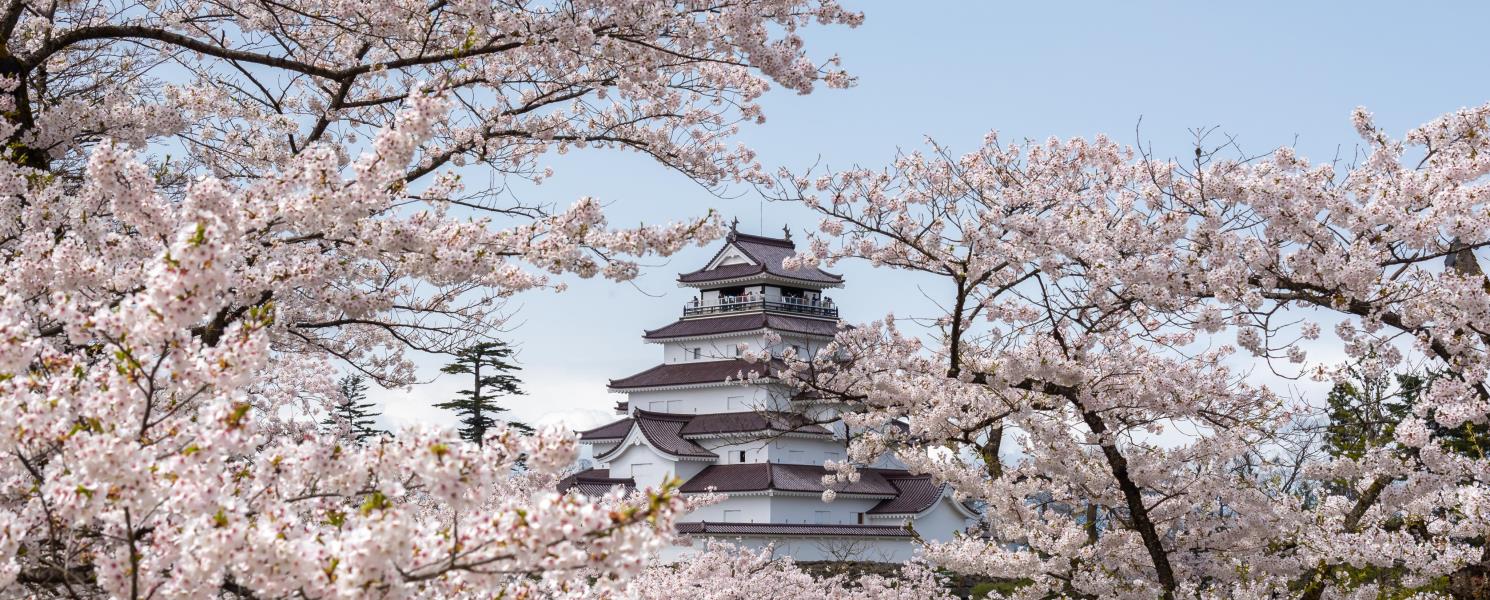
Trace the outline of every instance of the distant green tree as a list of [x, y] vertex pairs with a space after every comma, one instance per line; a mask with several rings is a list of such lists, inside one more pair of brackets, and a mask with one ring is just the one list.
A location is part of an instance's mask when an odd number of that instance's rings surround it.
[[1468, 422], [1452, 428], [1441, 425], [1432, 417], [1437, 409], [1429, 409], [1428, 414], [1427, 425], [1432, 435], [1446, 450], [1476, 459], [1483, 459], [1490, 454], [1490, 426]]
[[[1364, 362], [1348, 366], [1349, 378], [1334, 385], [1327, 396], [1329, 419], [1324, 435], [1324, 449], [1333, 457], [1359, 459], [1378, 448], [1394, 448], [1405, 456], [1415, 450], [1397, 446], [1394, 440], [1395, 430], [1402, 420], [1412, 413], [1422, 394], [1432, 382], [1432, 376], [1419, 373], [1388, 373], [1364, 368]], [[1377, 586], [1383, 599], [1407, 598], [1419, 593], [1440, 592], [1446, 580], [1439, 578], [1422, 585], [1406, 584], [1407, 569], [1395, 566], [1362, 566], [1345, 565], [1332, 568], [1330, 575], [1350, 590], [1368, 584]], [[1320, 483], [1334, 494], [1356, 499], [1358, 492], [1346, 479]], [[1421, 522], [1393, 517], [1386, 529], [1413, 534], [1421, 528]]]
[[[1432, 385], [1435, 374], [1418, 372], [1368, 375], [1358, 365], [1349, 368], [1352, 378], [1334, 385], [1328, 396], [1329, 420], [1325, 435], [1325, 449], [1333, 456], [1359, 459], [1371, 449], [1391, 444], [1397, 424], [1414, 410], [1424, 392]], [[1490, 450], [1490, 427], [1469, 423], [1454, 428], [1444, 427], [1434, 417], [1435, 409], [1431, 406], [1426, 409], [1426, 423], [1433, 439], [1444, 449], [1470, 457], [1483, 458]]]
[[1350, 379], [1335, 384], [1328, 395], [1329, 422], [1325, 434], [1325, 448], [1333, 456], [1360, 459], [1371, 449], [1391, 443], [1396, 427], [1411, 411], [1428, 380], [1422, 375], [1415, 373], [1369, 374], [1357, 364], [1349, 367]]
[[364, 445], [368, 440], [389, 434], [376, 427], [375, 417], [379, 415], [375, 404], [367, 401], [365, 378], [359, 375], [350, 375], [340, 379], [338, 383], [340, 398], [321, 425], [326, 432], [359, 445]]
[[[1412, 413], [1434, 383], [1437, 374], [1405, 373], [1368, 375], [1356, 365], [1350, 368], [1351, 378], [1335, 385], [1328, 396], [1330, 420], [1325, 433], [1325, 449], [1334, 457], [1361, 458], [1371, 449], [1392, 445], [1395, 429], [1402, 419]], [[1347, 578], [1355, 585], [1370, 583], [1379, 587], [1381, 598], [1406, 598], [1421, 592], [1450, 592], [1454, 598], [1486, 598], [1485, 592], [1490, 591], [1490, 568], [1483, 559], [1448, 576], [1432, 579], [1425, 586], [1411, 587], [1404, 584], [1406, 570], [1400, 567], [1337, 567], [1335, 576]], [[1481, 460], [1490, 450], [1490, 426], [1468, 423], [1452, 428], [1443, 426], [1434, 418], [1435, 408], [1429, 405], [1424, 412], [1432, 440], [1443, 449]], [[1427, 538], [1422, 520], [1394, 517], [1388, 520], [1387, 530], [1404, 531]], [[1353, 497], [1355, 492], [1345, 481], [1324, 482], [1342, 495]], [[1473, 543], [1485, 547], [1484, 538], [1477, 538]], [[1405, 455], [1415, 450], [1400, 449]], [[1490, 556], [1489, 548], [1481, 556]]]
[[[472, 385], [470, 389], [461, 390], [457, 398], [435, 405], [456, 412], [461, 422], [460, 433], [462, 438], [480, 445], [487, 431], [497, 423], [495, 416], [508, 410], [495, 404], [499, 397], [525, 394], [519, 387], [520, 380], [510, 373], [520, 368], [510, 360], [514, 350], [503, 341], [479, 343], [458, 351], [454, 362], [441, 369], [446, 374], [471, 375]], [[532, 428], [521, 422], [507, 421], [509, 427], [525, 432], [533, 432]]]

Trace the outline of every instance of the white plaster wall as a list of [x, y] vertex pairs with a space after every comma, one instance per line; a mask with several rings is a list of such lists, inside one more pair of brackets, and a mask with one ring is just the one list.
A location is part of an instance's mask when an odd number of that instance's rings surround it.
[[[750, 442], [736, 439], [706, 438], [692, 440], [697, 444], [714, 452], [720, 457], [718, 464], [751, 464], [768, 462], [770, 442], [763, 440]], [[740, 456], [740, 452], [744, 452], [744, 460]]]
[[772, 441], [769, 448], [769, 458], [771, 462], [781, 464], [823, 465], [826, 460], [841, 461], [845, 459], [846, 449], [843, 441], [828, 439], [814, 439], [782, 437]]
[[[749, 352], [759, 352], [763, 343], [762, 335], [755, 333], [701, 340], [672, 341], [662, 343], [665, 363], [702, 362], [733, 359], [742, 355], [738, 348], [741, 343], [747, 344]], [[692, 356], [692, 349], [699, 349], [699, 358], [695, 360]]]
[[663, 480], [675, 474], [674, 460], [656, 452], [647, 446], [638, 444], [628, 447], [608, 463], [611, 477], [633, 477], [638, 489], [659, 488]]
[[968, 518], [952, 504], [953, 500], [947, 497], [942, 497], [929, 513], [913, 522], [914, 529], [928, 540], [941, 541], [947, 541], [952, 539], [955, 533], [963, 530], [974, 522]]
[[779, 496], [772, 496], [771, 513], [772, 522], [777, 523], [810, 524], [824, 523], [831, 524], [858, 524], [858, 513], [864, 513], [878, 503], [881, 499], [869, 499], [838, 497], [831, 503], [823, 502], [820, 496]]
[[[780, 343], [767, 346], [764, 334], [758, 331], [752, 331], [709, 339], [662, 342], [664, 363], [700, 362], [732, 359], [742, 355], [738, 345], [743, 343], [747, 346], [744, 352], [757, 353], [770, 349], [774, 355], [779, 355], [787, 349], [795, 346], [799, 358], [806, 358], [813, 355], [830, 341], [822, 338], [782, 333]], [[693, 358], [693, 349], [699, 349], [699, 358]]]
[[[592, 459], [597, 456], [603, 456], [615, 449], [617, 444], [613, 443], [605, 444], [580, 444], [582, 457]], [[589, 456], [584, 456], [586, 454]]]
[[749, 412], [763, 410], [781, 410], [790, 402], [786, 389], [780, 386], [748, 384], [691, 389], [646, 391], [629, 393], [628, 400], [630, 408], [637, 409], [688, 414], [700, 414], [730, 412]]
[[[691, 521], [815, 524], [858, 524], [858, 515], [867, 511], [878, 503], [879, 499], [850, 498], [840, 497], [831, 503], [823, 502], [818, 495], [740, 495], [730, 496], [725, 494], [726, 498], [718, 503], [701, 508], [681, 519]], [[884, 524], [895, 524], [887, 520]], [[867, 518], [864, 523], [872, 523]]]
[[788, 349], [793, 349], [798, 359], [805, 360], [814, 356], [823, 346], [827, 345], [828, 341], [819, 338], [787, 334], [781, 334], [781, 342], [771, 347], [773, 354], [781, 355]]
[[794, 536], [776, 540], [774, 546], [775, 556], [789, 556], [798, 561], [837, 560], [841, 559], [884, 562], [904, 562], [913, 558], [918, 552], [920, 547], [911, 539], [816, 538]]
[[728, 498], [719, 503], [703, 507], [682, 517], [680, 521], [697, 522], [701, 521], [722, 522], [771, 523], [771, 498], [766, 496], [737, 496]]
[[673, 475], [685, 481], [695, 476], [706, 467], [713, 463], [702, 461], [679, 461], [672, 464], [674, 469]]
[[[738, 437], [693, 439], [695, 443], [721, 456], [717, 464], [741, 464], [769, 462], [779, 464], [823, 465], [826, 460], [843, 461], [846, 457], [846, 449], [843, 441], [835, 440], [772, 436], [763, 434], [759, 439]], [[745, 453], [742, 461], [740, 452]]]

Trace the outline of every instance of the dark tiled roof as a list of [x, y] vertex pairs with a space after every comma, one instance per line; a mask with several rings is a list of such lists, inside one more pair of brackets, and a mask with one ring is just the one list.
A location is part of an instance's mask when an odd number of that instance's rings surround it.
[[817, 524], [740, 523], [739, 523], [699, 522], [676, 523], [677, 532], [684, 534], [751, 535], [786, 536], [798, 535], [807, 536], [858, 536], [881, 537], [912, 537], [911, 532], [903, 526], [885, 525], [863, 525], [843, 524], [839, 525]]
[[735, 264], [733, 265], [723, 265], [711, 270], [702, 270], [679, 275], [678, 282], [703, 282], [730, 279], [760, 274], [766, 272], [764, 266], [756, 264]]
[[631, 429], [632, 419], [626, 418], [590, 430], [577, 432], [581, 439], [588, 440], [623, 439]]
[[648, 340], [749, 331], [767, 328], [778, 331], [828, 337], [837, 335], [837, 321], [809, 318], [785, 316], [766, 313], [755, 313], [745, 315], [681, 320], [658, 329], [646, 331], [643, 337]]
[[767, 411], [755, 412], [717, 413], [694, 415], [681, 432], [684, 437], [730, 433], [773, 432], [789, 432], [818, 435], [831, 435], [831, 431], [799, 414]]
[[729, 243], [715, 255], [714, 260], [731, 244], [738, 248], [758, 264], [750, 265], [728, 265], [710, 270], [701, 270], [680, 275], [679, 282], [703, 282], [730, 279], [763, 273], [779, 277], [817, 283], [838, 284], [842, 282], [841, 276], [813, 268], [787, 270], [782, 265], [784, 260], [795, 255], [795, 244], [789, 240], [743, 234], [733, 231], [728, 238]]
[[[796, 465], [765, 463], [710, 465], [679, 487], [681, 492], [698, 493], [706, 492], [711, 487], [721, 493], [774, 490], [818, 493], [826, 490], [821, 478], [829, 472], [821, 465]], [[900, 492], [876, 469], [861, 469], [859, 482], [836, 485], [832, 488], [841, 493], [893, 496]]]
[[654, 445], [665, 443], [667, 451], [690, 456], [703, 456], [693, 442], [679, 443], [680, 439], [692, 436], [762, 432], [795, 433], [814, 435], [832, 435], [831, 431], [799, 414], [767, 411], [755, 412], [692, 414], [679, 414], [657, 413], [639, 410], [636, 418], [625, 418], [590, 430], [578, 432], [580, 439], [589, 442], [618, 441], [625, 438], [638, 420], [642, 421], [643, 432]]
[[879, 503], [867, 512], [871, 514], [911, 514], [918, 513], [932, 506], [943, 494], [944, 486], [936, 484], [929, 476], [904, 476], [890, 475], [885, 478], [900, 492], [896, 497]]
[[693, 415], [675, 415], [637, 410], [634, 414], [635, 420], [650, 444], [659, 450], [678, 456], [702, 457], [713, 458], [718, 457], [715, 453], [681, 437], [681, 431], [691, 419]]
[[675, 363], [663, 364], [634, 375], [610, 381], [609, 387], [613, 389], [623, 389], [724, 382], [730, 379], [741, 379], [742, 372], [747, 377], [752, 372], [763, 375], [770, 374], [781, 367], [776, 364], [754, 363], [741, 359], [719, 361]]
[[586, 495], [593, 496], [602, 495], [609, 492], [615, 485], [621, 485], [629, 491], [636, 488], [633, 478], [610, 478], [608, 469], [591, 469], [571, 475], [560, 480], [557, 486], [558, 492], [563, 493], [572, 489]]

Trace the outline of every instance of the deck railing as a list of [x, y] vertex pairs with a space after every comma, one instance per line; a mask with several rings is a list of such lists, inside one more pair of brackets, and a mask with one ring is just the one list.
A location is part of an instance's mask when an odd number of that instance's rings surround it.
[[725, 299], [713, 304], [701, 304], [695, 301], [686, 304], [683, 310], [683, 316], [697, 316], [765, 310], [776, 312], [793, 313], [819, 317], [838, 318], [838, 307], [830, 303], [795, 301], [790, 299], [770, 300], [759, 298], [734, 300]]

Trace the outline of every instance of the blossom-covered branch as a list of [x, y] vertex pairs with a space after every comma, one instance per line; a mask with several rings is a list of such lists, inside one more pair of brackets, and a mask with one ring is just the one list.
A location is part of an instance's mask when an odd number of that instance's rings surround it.
[[[1378, 132], [1364, 111], [1355, 116], [1366, 147], [1357, 165], [1312, 164], [1284, 147], [1260, 159], [1230, 159], [1202, 147], [1189, 162], [1158, 160], [1100, 138], [1008, 145], [992, 135], [975, 151], [958, 156], [939, 146], [899, 156], [890, 167], [780, 178], [792, 197], [823, 215], [820, 232], [796, 262], [808, 264], [854, 259], [934, 277], [947, 292], [927, 337], [893, 318], [841, 333], [835, 346], [796, 367], [799, 385], [848, 403], [847, 421], [867, 431], [851, 446], [851, 459], [863, 462], [886, 450], [986, 504], [990, 540], [970, 539], [932, 549], [933, 558], [954, 569], [1030, 580], [1021, 594], [1126, 597], [1337, 595], [1390, 584], [1409, 591], [1442, 591], [1463, 572], [1486, 572], [1488, 461], [1462, 442], [1490, 426], [1490, 339], [1485, 328], [1490, 288], [1473, 251], [1490, 242], [1490, 220], [1485, 219], [1490, 106], [1445, 115], [1395, 141]], [[1328, 360], [1310, 360], [1309, 352], [1366, 362], [1380, 372], [1423, 363], [1437, 374], [1391, 438], [1355, 457], [1317, 452], [1321, 399], [1289, 398], [1263, 378], [1332, 380], [1348, 372]], [[1456, 451], [1438, 432], [1459, 432]], [[1323, 336], [1321, 323], [1334, 323], [1334, 337]]]
[[43, 2], [16, 0], [0, 8], [0, 137], [7, 141], [0, 169], [0, 362], [0, 448], [0, 587], [9, 595], [108, 597], [554, 596], [622, 592], [648, 554], [667, 541], [682, 504], [668, 488], [628, 497], [558, 496], [548, 484], [574, 457], [570, 434], [547, 430], [529, 438], [494, 429], [479, 447], [444, 433], [409, 431], [364, 447], [348, 447], [315, 430], [321, 414], [339, 398], [334, 382], [339, 370], [358, 372], [385, 386], [414, 381], [407, 352], [449, 352], [503, 326], [502, 301], [525, 290], [557, 286], [554, 276], [635, 278], [638, 257], [670, 254], [718, 236], [718, 218], [704, 212], [676, 223], [613, 228], [594, 197], [530, 205], [503, 202], [501, 187], [468, 185], [461, 175], [480, 169], [504, 178], [545, 179], [544, 153], [593, 148], [638, 150], [710, 187], [760, 178], [752, 152], [731, 143], [739, 124], [764, 119], [758, 98], [773, 84], [807, 94], [818, 84], [848, 85], [835, 59], [809, 60], [797, 32], [808, 24], [856, 24], [861, 18], [830, 1], [662, 2], [643, 0], [526, 3], [434, 2]]

